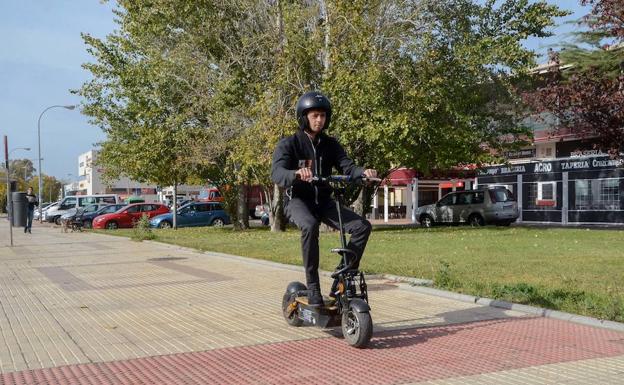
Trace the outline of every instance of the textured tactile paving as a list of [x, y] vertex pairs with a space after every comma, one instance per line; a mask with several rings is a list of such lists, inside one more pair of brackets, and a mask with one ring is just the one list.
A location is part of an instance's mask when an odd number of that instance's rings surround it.
[[[624, 355], [623, 334], [542, 318], [495, 320], [377, 333], [372, 341], [369, 349], [360, 350], [349, 347], [342, 339], [331, 337], [219, 349], [209, 351], [159, 356], [112, 362], [76, 365], [9, 373], [0, 376], [0, 384], [169, 384], [287, 384], [300, 383], [323, 384], [391, 384], [438, 380], [500, 372], [544, 365]], [[577, 372], [575, 376], [567, 377], [567, 381], [582, 380], [585, 372]], [[499, 383], [510, 383], [502, 376]]]

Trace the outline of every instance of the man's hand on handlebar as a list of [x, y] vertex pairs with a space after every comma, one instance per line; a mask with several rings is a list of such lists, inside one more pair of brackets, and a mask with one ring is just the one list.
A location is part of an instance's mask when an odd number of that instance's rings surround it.
[[301, 180], [305, 182], [327, 182], [331, 181], [335, 182], [339, 181], [344, 182], [355, 182], [359, 180], [369, 183], [379, 182], [381, 181], [377, 176], [377, 171], [373, 169], [366, 169], [362, 175], [358, 178], [351, 180], [350, 176], [340, 175], [336, 175], [325, 177], [314, 177], [311, 168], [300, 168], [295, 172], [296, 178]]
[[309, 168], [299, 168], [295, 173], [296, 177], [301, 180], [307, 182], [308, 182], [312, 181], [313, 175], [312, 170]]

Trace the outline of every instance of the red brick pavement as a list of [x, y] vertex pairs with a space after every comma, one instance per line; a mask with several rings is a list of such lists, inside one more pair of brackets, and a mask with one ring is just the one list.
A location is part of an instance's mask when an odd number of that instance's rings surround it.
[[550, 319], [538, 318], [515, 318], [376, 333], [369, 349], [359, 350], [348, 346], [343, 340], [334, 337], [230, 348], [102, 363], [84, 364], [9, 373], [0, 376], [0, 384], [168, 384], [283, 384], [302, 383], [325, 384], [392, 384], [480, 374], [554, 363], [624, 355], [624, 334]]

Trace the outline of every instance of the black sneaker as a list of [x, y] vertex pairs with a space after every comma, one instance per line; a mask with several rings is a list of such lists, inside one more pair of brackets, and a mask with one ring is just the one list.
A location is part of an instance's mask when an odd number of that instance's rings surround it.
[[320, 290], [311, 290], [308, 297], [308, 305], [314, 307], [321, 307], [324, 305], [322, 296]]

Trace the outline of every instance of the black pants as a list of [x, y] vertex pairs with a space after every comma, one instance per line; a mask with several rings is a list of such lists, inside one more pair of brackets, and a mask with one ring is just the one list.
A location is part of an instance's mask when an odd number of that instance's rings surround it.
[[[290, 218], [302, 231], [301, 240], [302, 253], [308, 289], [320, 289], [318, 269], [319, 265], [319, 226], [321, 222], [335, 229], [339, 228], [338, 214], [335, 200], [329, 200], [317, 205], [313, 202], [309, 202], [298, 198], [292, 198], [286, 208], [286, 213]], [[347, 247], [355, 252], [357, 256], [355, 267], [358, 267], [372, 228], [370, 222], [348, 209], [342, 207], [341, 214], [345, 232], [351, 235]]]
[[27, 213], [27, 219], [25, 227], [25, 232], [31, 230], [32, 226], [33, 219], [34, 215], [34, 208], [32, 209], [28, 208]]

